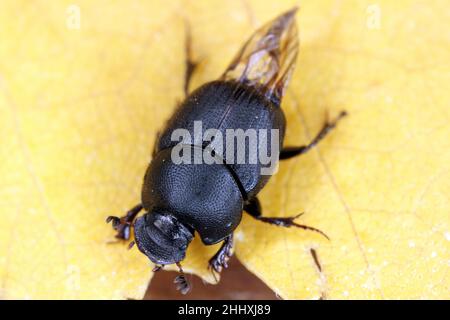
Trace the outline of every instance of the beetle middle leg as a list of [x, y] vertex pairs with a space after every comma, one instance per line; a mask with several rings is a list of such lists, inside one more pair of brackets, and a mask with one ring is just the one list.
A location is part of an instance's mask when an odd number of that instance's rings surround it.
[[325, 138], [330, 131], [335, 128], [339, 120], [348, 114], [343, 110], [335, 120], [330, 122], [326, 122], [325, 124], [313, 140], [307, 145], [296, 147], [286, 147], [281, 150], [279, 160], [286, 160], [305, 153], [317, 145], [321, 140]]
[[137, 215], [143, 208], [142, 204], [138, 204], [127, 212], [124, 216], [120, 217], [112, 216], [108, 216], [106, 220], [107, 223], [112, 222], [113, 229], [117, 231], [116, 238], [126, 240], [130, 239], [130, 230], [132, 223]]
[[192, 76], [198, 64], [199, 63], [195, 61], [192, 56], [192, 38], [191, 31], [189, 23], [185, 21], [185, 67], [184, 90], [186, 98], [187, 97], [189, 93], [189, 87]]
[[220, 248], [216, 253], [209, 261], [209, 269], [213, 271], [213, 275], [215, 276], [214, 271], [218, 273], [220, 273], [223, 269], [228, 267], [228, 261], [232, 255], [233, 241], [233, 233], [225, 238]]
[[261, 206], [259, 201], [256, 197], [246, 202], [248, 203], [244, 206], [244, 210], [257, 220], [270, 224], [283, 227], [295, 227], [316, 232], [324, 236], [329, 240], [329, 237], [325, 233], [320, 230], [316, 228], [301, 224], [294, 221], [304, 213], [301, 213], [295, 216], [287, 217], [262, 217], [262, 211]]

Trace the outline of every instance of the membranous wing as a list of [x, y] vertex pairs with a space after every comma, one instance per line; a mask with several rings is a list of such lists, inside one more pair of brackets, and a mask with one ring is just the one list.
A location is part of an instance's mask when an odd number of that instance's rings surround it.
[[223, 80], [234, 80], [256, 88], [270, 100], [279, 106], [285, 89], [289, 81], [291, 75], [294, 69], [299, 47], [297, 28], [295, 18], [297, 8], [294, 8], [274, 19], [263, 26], [256, 31], [245, 44], [224, 73], [222, 77]]

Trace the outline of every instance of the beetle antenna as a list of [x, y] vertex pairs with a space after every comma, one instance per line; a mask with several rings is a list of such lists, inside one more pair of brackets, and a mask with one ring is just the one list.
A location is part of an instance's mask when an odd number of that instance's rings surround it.
[[191, 289], [190, 283], [187, 280], [181, 265], [178, 261], [176, 264], [178, 266], [180, 274], [176, 277], [175, 276], [174, 283], [176, 284], [177, 290], [178, 290], [184, 295], [188, 293]]

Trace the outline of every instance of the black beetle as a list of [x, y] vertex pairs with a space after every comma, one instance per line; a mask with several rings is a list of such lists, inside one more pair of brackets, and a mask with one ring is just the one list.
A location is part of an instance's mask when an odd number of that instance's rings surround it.
[[[177, 264], [181, 273], [175, 280], [183, 294], [190, 290], [179, 262], [184, 259], [187, 248], [196, 231], [205, 245], [211, 245], [223, 241], [221, 248], [208, 262], [213, 274], [227, 267], [227, 261], [232, 254], [233, 232], [240, 222], [243, 210], [261, 221], [283, 227], [293, 226], [318, 232], [325, 236], [319, 229], [293, 222], [298, 216], [279, 218], [263, 217], [257, 195], [271, 177], [261, 171], [267, 164], [260, 161], [239, 163], [229, 162], [225, 148], [218, 148], [214, 135], [205, 141], [204, 136], [207, 129], [214, 129], [225, 136], [228, 129], [278, 130], [278, 137], [273, 141], [282, 146], [286, 126], [284, 114], [280, 106], [284, 91], [294, 68], [298, 50], [298, 37], [295, 19], [296, 7], [258, 29], [246, 43], [219, 80], [205, 84], [188, 96], [189, 79], [195, 67], [190, 56], [189, 32], [186, 48], [187, 58], [185, 90], [187, 97], [169, 121], [156, 143], [152, 160], [146, 172], [142, 189], [142, 203], [136, 206], [121, 218], [110, 216], [107, 221], [112, 222], [118, 238], [129, 239], [134, 219], [143, 208], [146, 213], [134, 222], [134, 235], [137, 246], [156, 266], [155, 271], [168, 264]], [[279, 149], [275, 161], [291, 158], [304, 153], [316, 145], [336, 124], [346, 113], [342, 111], [337, 119], [326, 124], [309, 145]], [[173, 141], [173, 132], [181, 127], [193, 135], [193, 139]], [[174, 163], [172, 156], [175, 148], [181, 144], [183, 148], [179, 154], [190, 159], [192, 163]], [[249, 142], [244, 141], [245, 155], [251, 157], [253, 152], [259, 151], [260, 145], [252, 149]], [[196, 161], [199, 154], [206, 154], [217, 161], [210, 164]], [[202, 121], [201, 134], [195, 133], [195, 121]], [[268, 142], [266, 148], [269, 153], [275, 151]]]

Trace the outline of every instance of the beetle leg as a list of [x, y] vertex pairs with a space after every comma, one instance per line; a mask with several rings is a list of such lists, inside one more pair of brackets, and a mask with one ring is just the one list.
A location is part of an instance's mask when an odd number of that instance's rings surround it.
[[253, 198], [249, 200], [248, 200], [244, 206], [244, 210], [252, 216], [257, 219], [259, 219], [260, 218], [262, 214], [262, 210], [259, 199], [256, 197]]
[[155, 266], [152, 270], [153, 272], [157, 272], [163, 269], [165, 265], [155, 265]]
[[231, 256], [232, 256], [233, 240], [233, 233], [225, 238], [220, 248], [216, 253], [209, 261], [209, 267], [208, 267], [212, 272], [214, 277], [215, 277], [215, 273], [214, 272], [220, 273], [223, 269], [228, 267], [227, 263]]
[[179, 262], [175, 264], [178, 266], [180, 274], [174, 279], [174, 283], [176, 284], [177, 291], [178, 290], [184, 295], [188, 293], [191, 289], [191, 286], [185, 275], [181, 265]]
[[329, 122], [327, 121], [323, 127], [313, 140], [307, 145], [296, 147], [286, 147], [281, 150], [280, 155], [280, 160], [286, 160], [305, 153], [317, 145], [321, 140], [325, 138], [330, 131], [335, 128], [339, 120], [348, 114], [344, 111], [342, 111], [337, 118], [333, 121]]
[[112, 216], [108, 216], [106, 220], [107, 223], [112, 222], [113, 229], [117, 231], [116, 238], [126, 240], [130, 239], [130, 231], [131, 225], [133, 221], [137, 215], [143, 208], [142, 204], [138, 204], [127, 212], [127, 214], [121, 217]]
[[322, 235], [329, 240], [329, 237], [325, 233], [320, 230], [316, 228], [301, 224], [296, 223], [294, 220], [301, 216], [304, 213], [301, 213], [295, 216], [287, 217], [263, 217], [262, 215], [261, 206], [259, 201], [256, 197], [246, 202], [248, 203], [244, 206], [244, 210], [257, 220], [270, 224], [283, 227], [295, 227], [316, 232]]
[[185, 62], [185, 69], [184, 88], [185, 96], [187, 97], [189, 93], [189, 87], [192, 76], [194, 71], [198, 64], [192, 57], [192, 40], [191, 31], [189, 23], [185, 20], [185, 57], [186, 55]]

